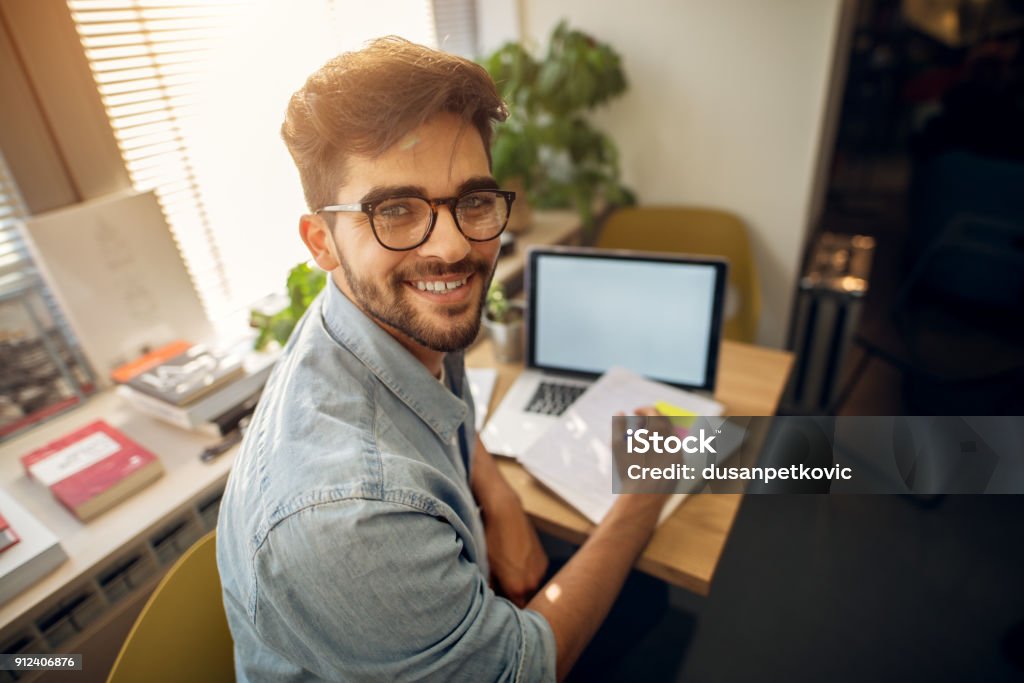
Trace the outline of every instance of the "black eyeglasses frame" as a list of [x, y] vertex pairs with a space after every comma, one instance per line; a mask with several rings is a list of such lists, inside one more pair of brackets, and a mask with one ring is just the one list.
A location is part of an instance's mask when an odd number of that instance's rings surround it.
[[[384, 248], [393, 251], [410, 251], [419, 247], [428, 241], [437, 222], [438, 206], [446, 206], [459, 232], [470, 242], [488, 242], [500, 237], [507, 227], [516, 195], [514, 191], [495, 189], [477, 188], [462, 193], [454, 197], [432, 199], [418, 195], [399, 195], [386, 197], [372, 202], [352, 204], [327, 205], [316, 210], [314, 214], [341, 212], [361, 212], [366, 214], [376, 241]], [[412, 246], [398, 248], [387, 245], [382, 241], [374, 223], [373, 212], [380, 204], [398, 199], [417, 199], [427, 202], [431, 210], [430, 221], [422, 239]], [[473, 238], [466, 234], [459, 222], [456, 211], [457, 203], [467, 196], [478, 192], [487, 192], [496, 194], [504, 198], [507, 204], [505, 222], [495, 236], [484, 239]]]

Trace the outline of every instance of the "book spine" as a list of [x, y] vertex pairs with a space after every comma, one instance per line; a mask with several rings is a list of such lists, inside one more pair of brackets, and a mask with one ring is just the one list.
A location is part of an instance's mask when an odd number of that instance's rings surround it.
[[141, 393], [126, 386], [117, 388], [117, 394], [133, 408], [169, 423], [187, 430], [192, 430], [196, 426], [187, 412], [156, 398]]

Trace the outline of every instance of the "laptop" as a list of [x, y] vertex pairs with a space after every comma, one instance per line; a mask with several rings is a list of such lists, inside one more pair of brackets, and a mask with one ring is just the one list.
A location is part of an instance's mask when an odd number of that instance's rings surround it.
[[526, 366], [486, 425], [480, 437], [490, 453], [512, 457], [520, 456], [533, 442], [558, 421], [559, 417], [588, 386], [610, 368], [619, 365], [646, 377], [684, 389], [710, 393], [714, 390], [721, 333], [727, 270], [726, 260], [685, 255], [572, 247], [540, 247], [528, 251], [525, 274], [526, 312]]

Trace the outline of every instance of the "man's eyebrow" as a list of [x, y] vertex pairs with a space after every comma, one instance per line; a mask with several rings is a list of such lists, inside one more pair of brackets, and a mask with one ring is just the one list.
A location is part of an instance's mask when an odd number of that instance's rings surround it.
[[[411, 196], [427, 197], [425, 188], [421, 186], [407, 185], [400, 186], [376, 186], [372, 188], [360, 198], [359, 203], [374, 203], [390, 197]], [[492, 176], [474, 176], [461, 183], [456, 190], [456, 196], [472, 190], [489, 189], [498, 189], [499, 185]]]
[[390, 197], [405, 196], [415, 196], [426, 197], [426, 192], [423, 186], [404, 185], [402, 186], [376, 186], [370, 189], [359, 201], [359, 203], [373, 203]]
[[457, 194], [461, 194], [472, 190], [491, 189], [499, 189], [499, 185], [493, 177], [489, 176], [475, 176], [461, 183], [457, 190]]

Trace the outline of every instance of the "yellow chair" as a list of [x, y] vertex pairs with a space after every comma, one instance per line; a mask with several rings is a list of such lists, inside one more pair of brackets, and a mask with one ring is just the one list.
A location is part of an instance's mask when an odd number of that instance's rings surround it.
[[215, 553], [215, 532], [210, 532], [185, 552], [163, 578], [146, 604], [123, 645], [108, 679], [108, 683], [133, 683], [137, 681], [234, 681], [233, 646], [223, 606]]
[[631, 207], [617, 210], [608, 218], [595, 245], [601, 248], [683, 253], [726, 257], [729, 261], [728, 289], [726, 298], [723, 336], [728, 339], [753, 343], [756, 337], [761, 305], [761, 292], [747, 232], [740, 218], [728, 212], [712, 209], [677, 207]]

